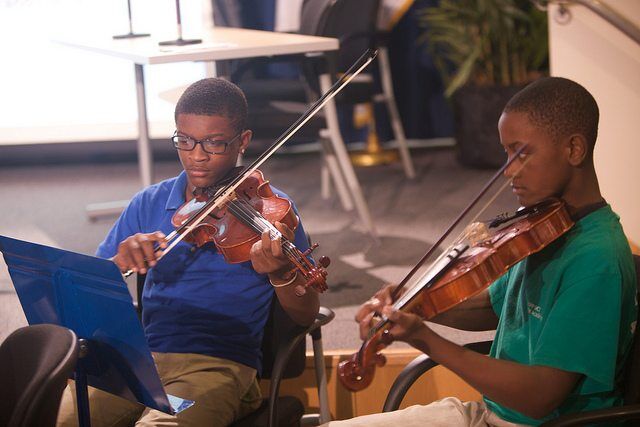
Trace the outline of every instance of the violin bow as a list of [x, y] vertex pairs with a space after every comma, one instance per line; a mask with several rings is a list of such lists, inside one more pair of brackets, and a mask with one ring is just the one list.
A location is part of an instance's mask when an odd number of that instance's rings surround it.
[[263, 153], [228, 184], [220, 189], [205, 205], [174, 231], [165, 237], [165, 242], [171, 242], [158, 259], [165, 255], [174, 247], [190, 232], [197, 226], [215, 209], [221, 205], [248, 176], [256, 170], [285, 143], [305, 124], [348, 84], [354, 78], [371, 63], [378, 53], [376, 49], [368, 49], [336, 82], [329, 90], [325, 93], [299, 118]]
[[453, 230], [486, 193], [495, 182], [522, 152], [526, 148], [525, 144], [516, 151], [516, 152], [495, 174], [485, 185], [475, 197], [451, 224], [436, 242], [431, 247], [394, 290], [391, 295], [391, 299], [395, 301], [399, 294], [401, 289], [405, 286], [411, 277], [421, 268], [424, 263], [448, 236]]

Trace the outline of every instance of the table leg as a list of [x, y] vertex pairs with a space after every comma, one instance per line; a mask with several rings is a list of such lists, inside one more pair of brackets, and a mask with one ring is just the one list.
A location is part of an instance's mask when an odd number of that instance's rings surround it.
[[320, 133], [320, 140], [324, 155], [324, 164], [322, 168], [321, 185], [321, 192], [323, 199], [329, 199], [330, 195], [330, 177], [332, 178], [338, 195], [342, 205], [346, 211], [352, 211], [354, 207], [353, 203], [339, 165], [333, 148], [331, 142], [331, 134], [323, 129]]
[[143, 64], [134, 64], [135, 70], [137, 107], [138, 111], [138, 159], [141, 181], [143, 187], [147, 187], [153, 183], [153, 167], [152, 152], [149, 137], [144, 77]]
[[[144, 187], [151, 185], [153, 181], [153, 163], [151, 146], [149, 137], [146, 104], [146, 100], [143, 65], [139, 64], [134, 64], [138, 118], [138, 138], [137, 145], [139, 172], [142, 185]], [[85, 209], [90, 220], [94, 220], [100, 217], [118, 216], [128, 204], [130, 200], [119, 200], [117, 201], [89, 204]]]
[[415, 178], [415, 171], [411, 157], [409, 152], [406, 138], [395, 99], [390, 71], [390, 62], [386, 47], [379, 47], [378, 52], [380, 73], [385, 101], [390, 117], [394, 135], [401, 157], [405, 174], [410, 179]]
[[[363, 195], [359, 182], [355, 173], [340, 132], [336, 107], [332, 98], [325, 104], [324, 109], [331, 140], [338, 164], [343, 174], [360, 218], [365, 228], [372, 236], [376, 237], [376, 231], [366, 202]], [[320, 89], [322, 93], [326, 93], [331, 87], [331, 77], [326, 73], [319, 76]]]

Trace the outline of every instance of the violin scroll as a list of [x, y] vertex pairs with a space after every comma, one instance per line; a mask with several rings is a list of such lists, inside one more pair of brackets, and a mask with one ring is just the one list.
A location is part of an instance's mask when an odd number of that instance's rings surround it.
[[338, 368], [338, 375], [340, 380], [344, 387], [351, 391], [360, 391], [368, 387], [373, 380], [376, 367], [383, 367], [386, 363], [386, 358], [384, 355], [377, 353], [374, 354], [372, 363], [365, 364], [359, 363], [358, 359], [359, 353], [354, 353], [349, 360], [345, 360], [339, 363]]

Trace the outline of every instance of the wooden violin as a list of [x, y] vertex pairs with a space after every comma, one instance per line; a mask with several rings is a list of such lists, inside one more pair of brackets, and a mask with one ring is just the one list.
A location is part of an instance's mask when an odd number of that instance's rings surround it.
[[[293, 270], [301, 274], [305, 279], [305, 287], [312, 287], [320, 293], [327, 289], [326, 279], [327, 273], [325, 269], [330, 263], [329, 257], [322, 256], [318, 261], [317, 267], [306, 257], [319, 245], [315, 244], [303, 253], [292, 242], [285, 238], [273, 224], [277, 221], [287, 225], [291, 230], [295, 230], [299, 221], [290, 201], [275, 194], [259, 170], [256, 170], [237, 187], [232, 198], [219, 208], [215, 209], [188, 234], [183, 240], [200, 247], [212, 241], [228, 263], [239, 263], [249, 261], [251, 246], [259, 240], [263, 231], [269, 230], [271, 238], [281, 238], [284, 253], [294, 266]], [[211, 195], [205, 191], [198, 194], [192, 199], [179, 208], [172, 218], [173, 225], [177, 228], [181, 226], [207, 203]], [[301, 295], [304, 290], [300, 289], [296, 292]]]
[[[454, 228], [525, 148], [524, 145], [492, 178], [395, 289], [392, 295], [394, 309], [417, 314], [427, 321], [481, 292], [521, 260], [545, 247], [570, 229], [574, 223], [567, 211], [563, 200], [549, 199], [535, 205], [520, 209], [514, 215], [503, 215], [484, 223], [473, 222], [458, 240], [440, 255], [425, 273], [421, 275], [403, 295], [399, 296], [401, 290]], [[389, 331], [391, 324], [384, 315], [370, 330], [359, 351], [338, 365], [338, 376], [344, 387], [352, 391], [358, 391], [367, 387], [373, 379], [376, 366], [383, 366], [387, 359], [379, 352], [392, 342]]]

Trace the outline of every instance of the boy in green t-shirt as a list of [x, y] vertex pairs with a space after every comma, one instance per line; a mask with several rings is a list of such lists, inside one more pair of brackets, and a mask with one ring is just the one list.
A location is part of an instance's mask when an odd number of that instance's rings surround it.
[[497, 330], [490, 356], [478, 354], [442, 338], [416, 315], [393, 310], [390, 304], [393, 285], [385, 287], [361, 307], [356, 316], [363, 339], [367, 336], [375, 312], [381, 312], [393, 322], [390, 332], [395, 340], [405, 341], [456, 373], [483, 394], [484, 402], [462, 402], [451, 397], [425, 406], [414, 406], [404, 410], [329, 423], [333, 426], [381, 425], [424, 426], [495, 426], [536, 425], [563, 414], [613, 406], [621, 403], [618, 380], [632, 341], [637, 319], [636, 279], [632, 256], [618, 218], [601, 196], [593, 161], [599, 115], [597, 103], [584, 87], [568, 79], [552, 77], [538, 80], [515, 95], [506, 105], [498, 123], [501, 143], [510, 158], [523, 150], [504, 172], [522, 206], [529, 206], [550, 197], [562, 198], [576, 223], [568, 232], [542, 250], [517, 264], [487, 289], [432, 320], [438, 323], [466, 330]]

